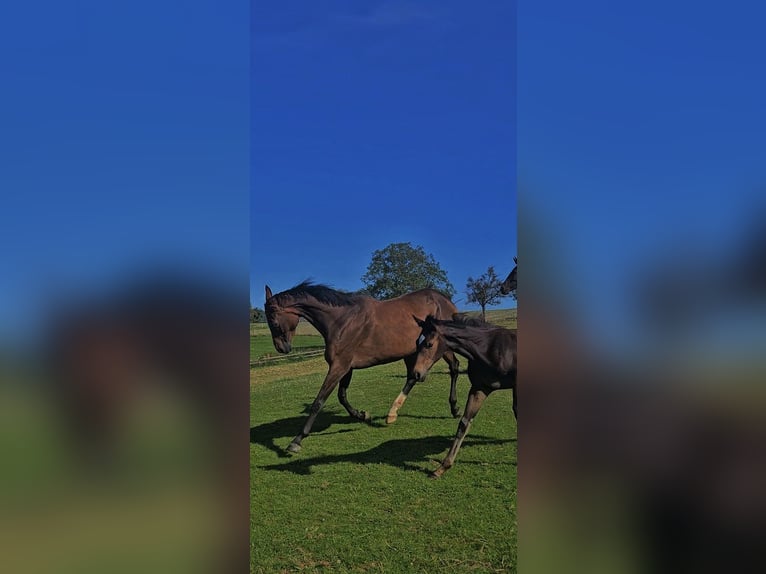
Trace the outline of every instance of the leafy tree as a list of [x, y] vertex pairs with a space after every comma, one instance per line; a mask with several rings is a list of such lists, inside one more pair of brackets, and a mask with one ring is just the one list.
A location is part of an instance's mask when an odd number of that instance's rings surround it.
[[261, 323], [266, 322], [266, 318], [265, 313], [262, 309], [256, 307], [254, 308], [251, 304], [250, 309], [250, 323]]
[[385, 299], [402, 295], [423, 288], [434, 288], [451, 297], [455, 294], [455, 289], [448, 279], [446, 272], [442, 269], [431, 254], [427, 254], [421, 246], [413, 246], [409, 243], [393, 243], [381, 250], [377, 250], [373, 253], [371, 262], [362, 278], [365, 288], [370, 295], [378, 299]]
[[480, 276], [478, 279], [468, 278], [466, 286], [467, 302], [479, 304], [481, 308], [482, 320], [486, 320], [485, 314], [485, 310], [487, 306], [495, 305], [499, 303], [502, 296], [500, 291], [502, 282], [497, 276], [493, 266], [489, 266], [487, 272]]

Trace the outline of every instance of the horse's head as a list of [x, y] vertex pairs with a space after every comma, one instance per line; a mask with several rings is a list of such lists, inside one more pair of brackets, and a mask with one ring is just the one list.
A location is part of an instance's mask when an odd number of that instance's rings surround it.
[[299, 321], [299, 316], [295, 311], [290, 308], [282, 307], [276, 297], [273, 296], [270, 288], [266, 285], [265, 290], [266, 296], [265, 313], [275, 349], [281, 353], [289, 353], [291, 350], [291, 341]]
[[507, 295], [517, 289], [517, 257], [514, 257], [514, 263], [516, 264], [508, 276], [503, 282], [501, 286], [501, 295]]
[[440, 333], [438, 324], [432, 316], [428, 315], [425, 320], [421, 320], [416, 317], [413, 318], [421, 328], [421, 333], [417, 340], [417, 356], [413, 371], [416, 381], [421, 382], [425, 381], [428, 372], [431, 368], [444, 354], [447, 349], [443, 338]]

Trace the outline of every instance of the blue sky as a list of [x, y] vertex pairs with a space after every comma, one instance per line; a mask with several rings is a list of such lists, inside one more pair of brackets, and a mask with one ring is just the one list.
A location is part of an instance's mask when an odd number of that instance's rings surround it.
[[[732, 259], [760, 213], [765, 226], [766, 171], [764, 150], [766, 85], [762, 71], [766, 43], [762, 30], [766, 6], [751, 1], [724, 7], [714, 2], [645, 2], [619, 5], [603, 0], [574, 3], [558, 1], [520, 3], [518, 13], [518, 141], [519, 199], [522, 222], [535, 217], [542, 236], [554, 243], [549, 249], [558, 260], [556, 277], [540, 278], [555, 286], [607, 342], [630, 333], [641, 318], [631, 314], [629, 289], [640, 290], [640, 271], [690, 253], [714, 275]], [[524, 262], [535, 246], [522, 240], [520, 248]], [[540, 259], [530, 263], [530, 274], [544, 267]]]
[[[159, 257], [182, 258], [249, 275], [253, 304], [261, 305], [264, 282], [279, 291], [309, 276], [345, 289], [357, 289], [373, 251], [395, 241], [412, 241], [434, 254], [461, 292], [467, 278], [493, 265], [504, 276], [516, 254], [516, 159], [518, 150], [520, 222], [535, 222], [537, 234], [561, 264], [554, 282], [589, 319], [624, 327], [625, 284], [637, 266], [687, 248], [708, 255], [712, 270], [736, 244], [763, 203], [766, 82], [762, 78], [764, 6], [747, 2], [725, 10], [711, 2], [620, 5], [600, 0], [574, 4], [561, 0], [519, 4], [508, 2], [266, 2], [226, 4], [195, 0], [183, 3], [166, 1], [117, 5], [100, 2], [3, 4], [0, 13], [2, 104], [0, 108], [0, 242], [3, 260], [0, 288], [3, 328], [12, 330], [40, 312], [43, 297], [111, 280], [135, 263]], [[531, 257], [527, 278], [546, 265], [521, 238], [521, 258]]]
[[515, 8], [513, 2], [409, 2], [385, 0], [372, 2], [254, 3], [252, 14], [252, 113], [251, 294], [253, 305], [263, 305], [265, 282], [277, 293], [308, 277], [347, 290], [358, 289], [373, 252], [393, 242], [413, 242], [434, 255], [458, 291], [455, 300], [461, 306], [467, 277], [480, 275], [492, 264], [503, 278], [511, 269], [516, 252], [515, 139]]
[[0, 279], [0, 305], [3, 313], [2, 330], [14, 332], [43, 315], [48, 301], [127, 281], [140, 267], [161, 261], [237, 275], [246, 281], [249, 249], [249, 169], [247, 153], [249, 141], [249, 3], [232, 4], [223, 12], [217, 2], [193, 0], [185, 3], [140, 1], [123, 4], [88, 1], [75, 3], [4, 3], [0, 11], [0, 73], [2, 88], [0, 152], [0, 235], [3, 269]]

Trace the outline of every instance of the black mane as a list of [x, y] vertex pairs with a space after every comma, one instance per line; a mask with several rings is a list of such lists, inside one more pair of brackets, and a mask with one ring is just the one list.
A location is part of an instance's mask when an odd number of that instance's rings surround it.
[[463, 329], [467, 327], [472, 327], [482, 329], [497, 329], [499, 325], [495, 325], [482, 320], [480, 317], [472, 317], [464, 313], [455, 313], [452, 317], [452, 321], [441, 321], [433, 319], [437, 324], [449, 327], [455, 327], [459, 329]]
[[355, 305], [362, 296], [357, 294], [339, 291], [322, 284], [316, 284], [309, 280], [307, 280], [275, 296], [280, 303], [284, 302], [284, 298], [290, 298], [294, 300], [300, 300], [308, 297], [312, 297], [322, 303], [332, 306], [338, 307]]
[[487, 322], [478, 317], [472, 317], [464, 313], [457, 313], [453, 315], [452, 321], [442, 321], [441, 324], [443, 324], [455, 327], [475, 327], [494, 328], [498, 326]]

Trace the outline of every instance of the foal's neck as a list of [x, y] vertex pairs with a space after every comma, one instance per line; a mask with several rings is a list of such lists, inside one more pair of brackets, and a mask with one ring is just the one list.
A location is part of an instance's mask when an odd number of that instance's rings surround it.
[[446, 327], [443, 332], [448, 347], [453, 351], [468, 358], [470, 360], [486, 361], [487, 345], [486, 338], [472, 336], [471, 327], [459, 328], [454, 328]]

